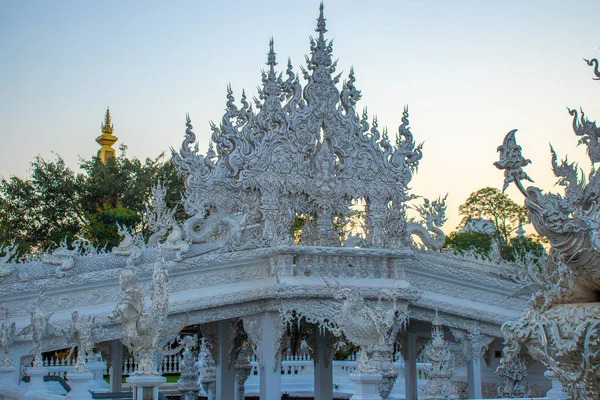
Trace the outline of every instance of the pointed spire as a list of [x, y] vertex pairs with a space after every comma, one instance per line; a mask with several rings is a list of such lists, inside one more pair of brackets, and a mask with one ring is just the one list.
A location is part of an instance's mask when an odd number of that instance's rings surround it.
[[274, 42], [273, 37], [271, 37], [269, 43], [269, 49], [267, 63], [265, 64], [269, 65], [269, 72], [272, 74], [276, 73], [274, 69], [277, 64], [276, 59], [276, 54], [274, 51]]
[[101, 131], [106, 134], [112, 135], [113, 133], [113, 125], [111, 119], [110, 111], [108, 105], [107, 108], [105, 115], [105, 119], [101, 126]]
[[319, 41], [324, 41], [324, 35], [326, 31], [327, 33], [326, 24], [326, 19], [324, 18], [324, 14], [323, 12], [324, 6], [322, 1], [320, 4], [319, 11], [320, 9], [319, 17], [317, 21], [317, 28], [314, 30], [319, 33]]
[[97, 156], [104, 165], [110, 159], [115, 157], [115, 151], [112, 146], [117, 142], [118, 138], [113, 135], [113, 131], [114, 127], [112, 123], [111, 118], [109, 107], [107, 108], [105, 116], [104, 121], [101, 125], [102, 134], [95, 139], [96, 141], [101, 147], [98, 151]]

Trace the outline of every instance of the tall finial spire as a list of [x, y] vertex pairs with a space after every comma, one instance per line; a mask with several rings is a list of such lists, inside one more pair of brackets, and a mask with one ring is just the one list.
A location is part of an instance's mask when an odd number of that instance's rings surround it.
[[106, 164], [108, 160], [115, 157], [115, 151], [112, 146], [119, 138], [113, 135], [113, 129], [114, 129], [111, 118], [109, 107], [107, 107], [105, 117], [101, 127], [102, 134], [96, 138], [96, 142], [102, 147], [98, 151], [97, 156], [103, 164]]
[[110, 112], [109, 108], [108, 106], [106, 112], [105, 116], [105, 120], [101, 126], [101, 131], [106, 134], [110, 134], [110, 136], [113, 132], [113, 124], [112, 124]]
[[327, 32], [326, 25], [326, 24], [323, 11], [324, 7], [323, 2], [321, 2], [319, 8], [320, 12], [317, 24], [317, 27], [315, 31], [319, 33], [319, 40], [324, 40], [324, 33]]
[[276, 54], [274, 51], [274, 41], [272, 37], [271, 36], [269, 43], [269, 50], [268, 54], [267, 65], [269, 65], [270, 69], [270, 73], [275, 73], [274, 69], [277, 64], [276, 59]]

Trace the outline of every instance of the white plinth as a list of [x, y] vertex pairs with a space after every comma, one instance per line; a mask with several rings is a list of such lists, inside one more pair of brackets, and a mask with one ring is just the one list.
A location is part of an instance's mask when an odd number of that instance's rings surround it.
[[89, 362], [85, 364], [87, 368], [93, 375], [93, 379], [89, 383], [88, 389], [93, 392], [99, 392], [101, 393], [106, 392], [110, 392], [110, 386], [104, 379], [104, 372], [106, 369], [106, 362]]
[[26, 375], [30, 376], [30, 381], [28, 389], [24, 397], [25, 400], [32, 398], [39, 398], [42, 396], [46, 396], [50, 397], [46, 386], [43, 379], [49, 372], [47, 368], [38, 368], [30, 367], [25, 370]]
[[82, 372], [68, 371], [67, 376], [68, 382], [72, 390], [65, 396], [65, 399], [80, 400], [91, 400], [92, 398], [91, 394], [89, 391], [88, 386], [91, 379], [93, 379], [93, 373], [88, 371]]
[[158, 400], [159, 386], [166, 382], [166, 378], [159, 375], [132, 375], [125, 380], [133, 387], [133, 400]]
[[16, 369], [14, 366], [8, 366], [10, 367], [2, 366], [0, 368], [0, 387], [9, 385], [14, 384], [11, 380], [10, 377], [12, 374]]
[[349, 400], [380, 400], [381, 398], [378, 392], [378, 383], [382, 380], [381, 374], [377, 373], [368, 373], [356, 372], [349, 375], [349, 379], [356, 384], [356, 389], [354, 394]]

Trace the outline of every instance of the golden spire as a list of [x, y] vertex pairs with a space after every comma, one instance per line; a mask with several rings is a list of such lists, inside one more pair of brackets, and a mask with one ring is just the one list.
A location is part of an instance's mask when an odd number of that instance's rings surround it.
[[98, 157], [104, 165], [110, 159], [115, 157], [115, 151], [112, 146], [119, 138], [113, 135], [113, 125], [111, 121], [110, 111], [108, 107], [107, 108], [104, 121], [101, 126], [102, 134], [96, 138], [96, 142], [102, 147], [98, 151]]

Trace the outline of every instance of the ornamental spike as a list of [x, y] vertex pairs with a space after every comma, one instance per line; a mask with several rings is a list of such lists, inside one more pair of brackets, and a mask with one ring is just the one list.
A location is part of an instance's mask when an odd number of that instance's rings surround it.
[[277, 64], [276, 59], [276, 54], [274, 51], [274, 42], [273, 37], [271, 37], [269, 43], [269, 49], [267, 63], [265, 64], [269, 65], [270, 70], [268, 71], [273, 74], [275, 73], [274, 69]]
[[327, 32], [326, 25], [326, 18], [325, 20], [323, 11], [324, 7], [323, 2], [320, 3], [319, 12], [319, 17], [317, 21], [317, 28], [314, 30], [319, 33], [319, 41], [323, 41], [324, 39], [324, 33]]
[[511, 182], [515, 182], [520, 191], [526, 196], [525, 190], [520, 181], [525, 180], [534, 181], [523, 171], [523, 167], [531, 163], [531, 160], [523, 158], [521, 151], [521, 147], [517, 144], [515, 136], [517, 129], [513, 129], [505, 137], [502, 145], [497, 148], [497, 151], [500, 152], [500, 160], [494, 163], [497, 169], [505, 170], [505, 177], [503, 191], [508, 187]]

